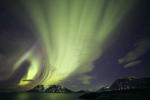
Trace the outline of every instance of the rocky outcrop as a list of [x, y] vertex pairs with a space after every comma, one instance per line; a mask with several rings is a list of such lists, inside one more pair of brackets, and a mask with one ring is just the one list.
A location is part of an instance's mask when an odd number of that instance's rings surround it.
[[47, 93], [71, 93], [74, 92], [64, 87], [57, 85], [52, 85], [48, 87], [45, 91]]
[[37, 86], [27, 92], [45, 92], [45, 89], [43, 85], [39, 85]]

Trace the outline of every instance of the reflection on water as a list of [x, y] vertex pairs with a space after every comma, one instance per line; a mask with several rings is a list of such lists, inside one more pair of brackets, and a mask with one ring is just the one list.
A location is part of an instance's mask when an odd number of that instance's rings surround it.
[[61, 93], [63, 94], [59, 93], [16, 93], [18, 94], [12, 93], [14, 94], [0, 94], [0, 100], [79, 100], [81, 99], [77, 98], [83, 94], [76, 94], [72, 93], [68, 94], [65, 94]]

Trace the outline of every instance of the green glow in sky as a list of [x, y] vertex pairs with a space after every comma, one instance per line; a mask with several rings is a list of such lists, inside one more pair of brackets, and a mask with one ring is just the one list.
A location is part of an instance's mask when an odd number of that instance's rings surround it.
[[[23, 0], [25, 7], [32, 19], [34, 24], [34, 25], [30, 27], [35, 27], [37, 32], [36, 34], [40, 41], [45, 51], [47, 65], [46, 63], [47, 72], [48, 74], [44, 76], [44, 80], [41, 83], [47, 85], [52, 84], [56, 84], [64, 80], [72, 75], [84, 73], [88, 72], [92, 70], [92, 62], [98, 58], [103, 52], [105, 46], [107, 46], [106, 42], [108, 41], [108, 38], [113, 37], [114, 33], [112, 32], [117, 26], [123, 17], [130, 8], [132, 3], [135, 0]], [[27, 77], [33, 79], [35, 74], [30, 73], [38, 72], [39, 66], [40, 68], [39, 62], [32, 59], [33, 66], [29, 71]]]
[[17, 70], [18, 67], [22, 65], [21, 64], [25, 61], [28, 60], [30, 63], [29, 69], [26, 75], [24, 75], [24, 76], [20, 82], [19, 85], [27, 85], [31, 82], [29, 81], [23, 81], [26, 80], [33, 80], [37, 77], [40, 72], [39, 70], [40, 68], [40, 62], [41, 64], [39, 57], [34, 53], [34, 49], [32, 48], [24, 54], [20, 59], [19, 61], [18, 59], [18, 63], [17, 61], [14, 66], [14, 70]]

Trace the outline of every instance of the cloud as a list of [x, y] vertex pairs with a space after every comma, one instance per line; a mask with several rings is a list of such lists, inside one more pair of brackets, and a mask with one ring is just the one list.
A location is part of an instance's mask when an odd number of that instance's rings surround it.
[[123, 66], [126, 68], [133, 67], [140, 64], [141, 63], [143, 62], [140, 60], [136, 60], [138, 61], [133, 61], [128, 63]]
[[87, 75], [83, 75], [85, 76], [82, 76], [78, 79], [80, 80], [82, 84], [87, 85], [89, 85], [91, 83], [92, 77]]
[[149, 42], [150, 44], [150, 39], [142, 39], [142, 40], [138, 42], [135, 44], [135, 48], [127, 53], [126, 55], [118, 60], [119, 64], [123, 64], [125, 68], [130, 67], [136, 66], [136, 65], [141, 63], [143, 61], [139, 60], [140, 58], [141, 57], [146, 54], [146, 53], [150, 51], [150, 46]]

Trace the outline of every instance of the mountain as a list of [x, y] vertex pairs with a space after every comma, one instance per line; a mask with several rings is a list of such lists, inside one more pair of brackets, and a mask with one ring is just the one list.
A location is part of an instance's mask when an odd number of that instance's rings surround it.
[[87, 93], [84, 94], [79, 97], [79, 98], [89, 100], [123, 100], [121, 99], [126, 100], [150, 100], [150, 78], [138, 78], [128, 77], [130, 78], [126, 78], [118, 79], [115, 81], [114, 82], [108, 89], [108, 87], [104, 87], [95, 92]]
[[37, 86], [27, 92], [45, 92], [45, 89], [43, 85], [37, 85]]
[[110, 91], [109, 87], [103, 87], [99, 89], [95, 92], [99, 92]]
[[74, 92], [64, 87], [57, 85], [52, 85], [48, 87], [45, 91], [47, 93], [71, 93]]
[[137, 78], [133, 77], [135, 78], [131, 77], [129, 77], [127, 78], [117, 79], [110, 87], [111, 90], [123, 90], [138, 89], [150, 89], [150, 78], [145, 77], [147, 78]]
[[80, 90], [75, 93], [86, 93], [88, 91]]

